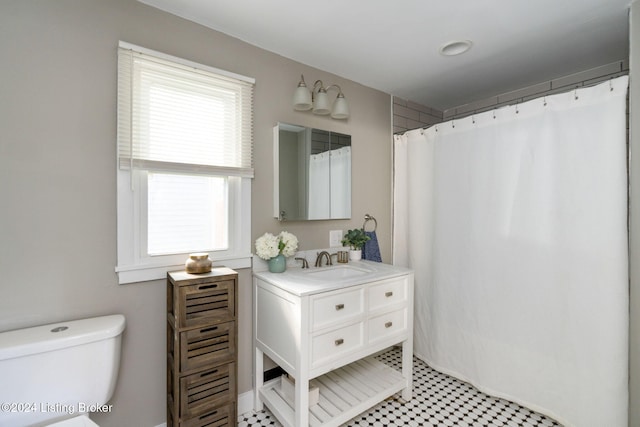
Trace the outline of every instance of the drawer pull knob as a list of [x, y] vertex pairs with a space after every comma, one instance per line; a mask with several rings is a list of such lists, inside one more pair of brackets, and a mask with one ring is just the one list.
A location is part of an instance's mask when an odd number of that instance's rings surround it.
[[335, 304], [335, 309], [338, 311], [344, 309], [344, 304], [337, 304], [336, 306]]
[[210, 284], [206, 285], [202, 285], [198, 287], [199, 290], [215, 288], [219, 287], [218, 286], [217, 284]]
[[344, 339], [340, 338], [340, 339], [335, 340], [335, 346], [338, 346], [343, 344], [344, 343]]
[[389, 297], [393, 296], [393, 292], [391, 291], [389, 291], [385, 293], [385, 297]]
[[385, 328], [389, 328], [394, 324], [391, 322], [386, 322], [385, 324]]

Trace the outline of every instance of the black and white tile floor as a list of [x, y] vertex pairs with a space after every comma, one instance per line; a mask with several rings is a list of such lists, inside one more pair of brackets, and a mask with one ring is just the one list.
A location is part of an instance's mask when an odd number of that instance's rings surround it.
[[[393, 396], [345, 424], [348, 427], [394, 427], [398, 426], [427, 427], [446, 426], [469, 427], [536, 427], [561, 426], [556, 421], [509, 401], [489, 396], [477, 390], [469, 384], [434, 370], [418, 359], [414, 357], [414, 391], [412, 400], [402, 404], [397, 395]], [[247, 413], [239, 416], [238, 421], [239, 427], [257, 427], [266, 426], [281, 427], [281, 423], [266, 409], [264, 411]], [[395, 348], [380, 355], [378, 359], [399, 370], [401, 363], [401, 352]]]

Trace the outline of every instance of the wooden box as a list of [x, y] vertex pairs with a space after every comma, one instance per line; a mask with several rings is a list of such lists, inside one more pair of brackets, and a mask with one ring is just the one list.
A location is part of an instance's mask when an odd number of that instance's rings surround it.
[[226, 363], [233, 362], [236, 358], [236, 329], [235, 322], [230, 322], [188, 330], [180, 333], [180, 370], [184, 372], [201, 367], [216, 366], [222, 363]]
[[220, 406], [201, 415], [190, 419], [182, 423], [182, 426], [187, 427], [232, 427], [237, 425], [236, 417], [236, 409], [233, 403], [225, 406]]

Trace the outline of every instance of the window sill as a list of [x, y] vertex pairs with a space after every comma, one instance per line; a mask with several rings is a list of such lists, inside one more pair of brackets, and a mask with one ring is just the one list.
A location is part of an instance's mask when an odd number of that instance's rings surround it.
[[[146, 265], [126, 266], [119, 266], [115, 269], [118, 276], [119, 284], [126, 284], [142, 282], [165, 279], [168, 271], [184, 270], [184, 264], [175, 265], [155, 264], [144, 264]], [[225, 259], [213, 259], [213, 267], [224, 266], [233, 269], [251, 268], [252, 264], [252, 254], [246, 254], [248, 255], [232, 257]]]

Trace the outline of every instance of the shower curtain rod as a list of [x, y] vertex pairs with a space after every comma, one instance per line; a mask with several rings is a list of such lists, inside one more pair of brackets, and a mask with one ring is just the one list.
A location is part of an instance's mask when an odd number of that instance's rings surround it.
[[[466, 113], [461, 113], [460, 115], [456, 115], [445, 121], [426, 127], [425, 129], [454, 120], [458, 120], [489, 111], [512, 106], [516, 106], [525, 102], [561, 93], [566, 93], [599, 85], [607, 80], [603, 79], [601, 80], [579, 85], [576, 83], [557, 88], [553, 88], [543, 92], [540, 92], [539, 96], [531, 95], [536, 97], [524, 100], [524, 97], [515, 99], [503, 104], [476, 110]], [[617, 78], [629, 74], [618, 72], [608, 78], [611, 92], [614, 90], [612, 83], [613, 80]], [[490, 98], [496, 98], [497, 99], [505, 95], [504, 93]], [[544, 93], [552, 91], [554, 93]], [[546, 101], [544, 105], [546, 107]]]

